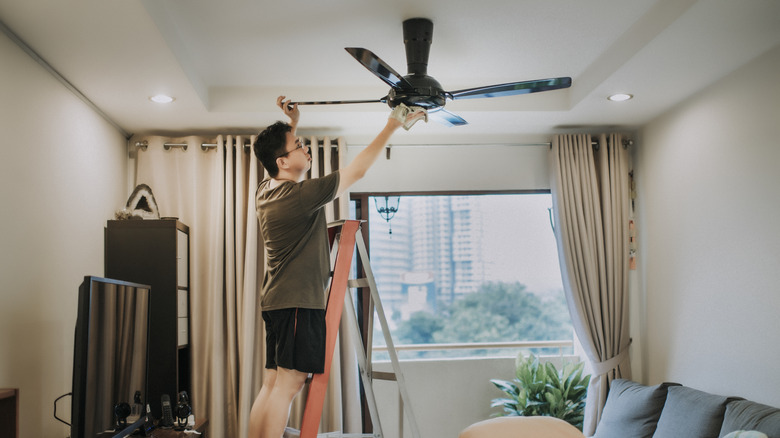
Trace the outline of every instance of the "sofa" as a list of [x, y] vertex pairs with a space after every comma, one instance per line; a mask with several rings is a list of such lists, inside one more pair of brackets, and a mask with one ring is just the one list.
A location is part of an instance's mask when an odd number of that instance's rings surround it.
[[780, 409], [735, 397], [729, 397], [712, 394], [674, 383], [664, 383], [653, 386], [646, 386], [626, 379], [616, 379], [611, 384], [606, 403], [599, 423], [593, 438], [624, 438], [628, 437], [643, 438], [678, 438], [683, 437], [698, 438], [723, 438], [730, 434], [734, 436], [750, 436], [743, 432], [755, 431], [754, 436], [762, 436], [760, 432], [770, 438], [780, 438]]
[[[780, 409], [736, 397], [727, 397], [708, 393], [674, 383], [664, 383], [650, 387], [626, 379], [617, 379], [612, 382], [600, 421], [592, 438], [780, 438]], [[460, 433], [459, 438], [519, 438], [523, 437], [554, 438], [585, 438], [580, 431], [561, 420], [551, 420], [547, 417], [500, 417], [473, 424]]]

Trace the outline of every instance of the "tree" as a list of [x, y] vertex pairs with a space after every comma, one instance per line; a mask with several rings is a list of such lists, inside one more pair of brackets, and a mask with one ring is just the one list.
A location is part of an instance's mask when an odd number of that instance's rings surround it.
[[402, 323], [396, 331], [396, 335], [401, 344], [429, 344], [435, 342], [433, 335], [441, 330], [444, 326], [443, 322], [440, 317], [429, 313], [420, 311], [412, 314], [409, 320]]
[[476, 292], [467, 295], [448, 305], [440, 305], [441, 311], [436, 314], [417, 312], [407, 321], [400, 323], [396, 335], [401, 343], [454, 343], [551, 340], [570, 339], [572, 330], [568, 309], [562, 296], [546, 299], [526, 290], [525, 286], [518, 282], [513, 283], [486, 283]]

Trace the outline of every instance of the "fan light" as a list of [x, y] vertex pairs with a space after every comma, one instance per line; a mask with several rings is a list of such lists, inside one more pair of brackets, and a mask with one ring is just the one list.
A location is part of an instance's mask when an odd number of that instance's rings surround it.
[[160, 94], [153, 96], [149, 97], [149, 101], [150, 100], [157, 103], [170, 103], [174, 101], [175, 100], [173, 97], [161, 94]]
[[614, 94], [608, 97], [608, 100], [618, 102], [626, 101], [632, 99], [633, 95], [629, 94], [619, 93], [618, 94]]

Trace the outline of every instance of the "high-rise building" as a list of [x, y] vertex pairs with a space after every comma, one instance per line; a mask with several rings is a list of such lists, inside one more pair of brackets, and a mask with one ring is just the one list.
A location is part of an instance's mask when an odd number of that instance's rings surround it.
[[388, 227], [375, 209], [371, 209], [370, 249], [372, 267], [385, 309], [396, 319], [406, 320], [415, 311], [435, 311], [438, 302], [451, 302], [461, 296], [476, 291], [485, 280], [485, 272], [482, 260], [482, 214], [478, 196], [408, 196], [401, 199], [398, 211], [391, 221]]

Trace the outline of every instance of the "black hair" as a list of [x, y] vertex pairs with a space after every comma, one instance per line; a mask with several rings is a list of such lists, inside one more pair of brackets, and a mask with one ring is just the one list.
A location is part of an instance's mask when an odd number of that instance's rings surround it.
[[289, 124], [278, 120], [277, 122], [269, 126], [258, 135], [253, 145], [253, 149], [256, 156], [271, 177], [274, 178], [278, 175], [279, 170], [276, 162], [276, 158], [284, 153], [286, 145], [286, 133], [291, 132], [292, 128]]

